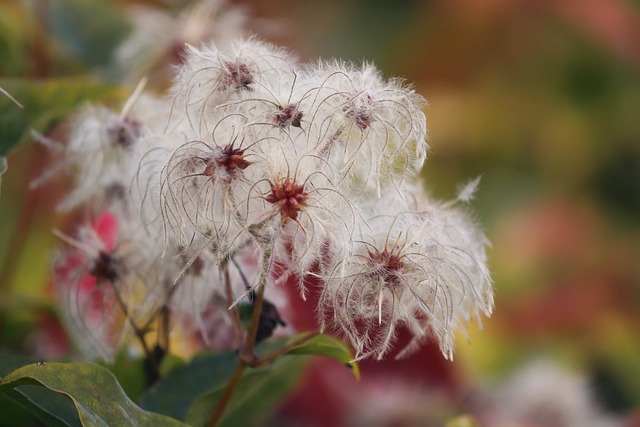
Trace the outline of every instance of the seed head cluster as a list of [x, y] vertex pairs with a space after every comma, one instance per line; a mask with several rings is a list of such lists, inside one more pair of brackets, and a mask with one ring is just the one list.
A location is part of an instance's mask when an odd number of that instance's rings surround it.
[[64, 153], [63, 166], [75, 176], [76, 187], [60, 207], [89, 206], [94, 218], [110, 217], [116, 226], [110, 234], [96, 231], [95, 221], [82, 228], [77, 238], [65, 238], [72, 248], [60, 257], [58, 287], [75, 293], [70, 318], [95, 334], [115, 331], [117, 322], [105, 320], [103, 329], [93, 327], [91, 299], [79, 296], [81, 289], [109, 291], [126, 316], [134, 317], [141, 329], [162, 303], [203, 329], [210, 328], [210, 312], [225, 313], [228, 302], [220, 276], [221, 266], [231, 266], [234, 302], [263, 286], [296, 286], [316, 313], [321, 330], [341, 335], [354, 347], [357, 358], [384, 356], [395, 347], [397, 331], [407, 328], [413, 339], [398, 350], [401, 357], [429, 339], [435, 339], [446, 357], [452, 357], [454, 330], [465, 326], [472, 316], [490, 315], [493, 304], [491, 281], [486, 265], [486, 239], [461, 205], [471, 198], [467, 187], [454, 202], [432, 202], [415, 179], [424, 164], [428, 147], [423, 98], [399, 79], [385, 80], [372, 64], [356, 65], [340, 61], [300, 63], [291, 53], [251, 37], [226, 44], [189, 47], [166, 98], [138, 93], [120, 113], [94, 106], [85, 110], [76, 121]]

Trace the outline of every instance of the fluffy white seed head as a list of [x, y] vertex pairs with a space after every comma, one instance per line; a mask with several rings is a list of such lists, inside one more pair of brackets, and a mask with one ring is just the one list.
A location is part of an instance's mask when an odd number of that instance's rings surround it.
[[68, 245], [58, 256], [55, 263], [55, 285], [61, 298], [64, 320], [72, 336], [83, 354], [91, 359], [97, 357], [108, 360], [113, 356], [119, 344], [132, 335], [128, 318], [135, 322], [141, 322], [150, 317], [157, 309], [151, 288], [156, 285], [149, 267], [153, 256], [148, 257], [149, 247], [144, 238], [111, 212], [103, 212], [96, 220], [79, 228], [76, 237], [57, 234]]
[[[399, 79], [385, 80], [371, 64], [359, 66], [337, 61], [312, 63], [302, 68], [288, 52], [252, 38], [198, 48], [189, 46], [166, 100], [139, 94], [138, 89], [120, 114], [97, 106], [89, 108], [77, 119], [66, 151], [65, 165], [75, 173], [76, 187], [62, 207], [98, 200], [116, 216], [126, 246], [136, 253], [123, 264], [134, 279], [120, 283], [123, 295], [136, 306], [129, 314], [137, 319], [156, 316], [159, 307], [169, 308], [183, 318], [192, 318], [203, 337], [217, 318], [211, 311], [238, 301], [257, 289], [294, 276], [304, 299], [308, 276], [315, 276], [322, 285], [318, 312], [322, 328], [338, 331], [354, 346], [358, 358], [373, 356], [381, 358], [392, 349], [398, 328], [407, 328], [413, 338], [398, 354], [405, 355], [432, 336], [446, 357], [452, 358], [454, 329], [463, 328], [472, 316], [490, 315], [493, 304], [491, 281], [486, 265], [486, 239], [468, 215], [455, 204], [472, 200], [477, 180], [462, 189], [456, 202], [441, 203], [430, 201], [412, 181], [424, 162], [427, 150], [424, 100]], [[89, 244], [79, 278], [91, 272], [104, 251]], [[119, 188], [124, 204], [103, 195], [110, 188]], [[232, 290], [224, 289], [223, 269], [231, 268]], [[75, 319], [84, 315], [76, 309]]]
[[169, 127], [186, 126], [194, 133], [197, 139], [202, 139], [213, 131], [216, 123], [210, 116], [217, 107], [224, 103], [236, 100], [245, 94], [266, 87], [289, 87], [291, 72], [296, 62], [294, 58], [284, 50], [252, 38], [246, 40], [234, 41], [224, 50], [213, 44], [200, 48], [189, 46], [188, 53], [171, 89], [171, 96], [173, 100], [173, 112]]
[[258, 180], [264, 175], [262, 163], [255, 163], [252, 158], [256, 155], [256, 144], [250, 128], [246, 127], [246, 119], [238, 114], [221, 118], [211, 135], [205, 140], [193, 140], [185, 142], [170, 155], [161, 172], [160, 205], [165, 226], [170, 236], [176, 239], [179, 246], [206, 248], [217, 254], [221, 260], [226, 258], [237, 248], [245, 244], [249, 237], [246, 231], [246, 227], [255, 211], [255, 201], [251, 196], [252, 190]]
[[425, 116], [421, 110], [425, 103], [423, 98], [396, 78], [385, 82], [379, 71], [369, 64], [359, 67], [346, 63], [335, 61], [331, 62], [319, 62], [307, 68], [305, 83], [308, 87], [309, 97], [313, 103], [309, 113], [312, 121], [309, 126], [309, 137], [314, 139], [324, 154], [345, 179], [345, 186], [355, 194], [373, 191], [378, 197], [381, 193], [381, 188], [393, 182], [397, 183], [418, 172], [425, 160], [427, 148], [426, 138], [427, 134]]
[[[360, 229], [359, 238], [352, 241], [351, 245], [334, 254], [335, 258], [327, 270], [319, 311], [321, 322], [342, 334], [351, 342], [360, 357], [376, 356], [380, 358], [392, 348], [398, 327], [406, 327], [414, 337], [397, 356], [402, 357], [430, 337], [435, 337], [445, 357], [452, 358], [454, 330], [466, 325], [472, 315], [490, 315], [493, 305], [491, 281], [486, 265], [485, 245], [487, 240], [463, 211], [426, 201], [417, 210], [400, 212], [393, 215], [383, 214], [369, 218]], [[388, 201], [383, 198], [378, 202], [378, 212], [389, 211]]]
[[140, 160], [150, 146], [142, 141], [155, 134], [167, 123], [168, 104], [159, 98], [135, 91], [123, 110], [119, 113], [103, 107], [90, 106], [84, 109], [77, 117], [67, 144], [62, 151], [61, 163], [66, 170], [73, 175], [75, 186], [72, 192], [57, 207], [61, 210], [68, 210], [88, 202], [96, 204], [99, 210], [106, 207], [113, 208], [115, 204], [124, 205], [128, 204], [128, 194], [132, 179], [136, 176]]
[[135, 145], [142, 135], [142, 124], [134, 118], [124, 117], [108, 109], [99, 107], [89, 107], [78, 117], [64, 154], [64, 164], [73, 174], [76, 186], [69, 196], [59, 205], [59, 210], [68, 210], [95, 198], [102, 197], [112, 189], [117, 188], [125, 189], [128, 184], [125, 177], [130, 176], [130, 172], [133, 168], [130, 162]]

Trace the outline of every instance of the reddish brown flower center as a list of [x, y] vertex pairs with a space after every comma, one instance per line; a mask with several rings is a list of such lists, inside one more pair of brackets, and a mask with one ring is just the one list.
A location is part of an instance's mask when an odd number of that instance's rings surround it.
[[123, 148], [130, 148], [142, 135], [142, 126], [140, 122], [125, 117], [121, 122], [107, 128], [107, 133], [113, 145], [122, 147]]
[[303, 114], [302, 112], [298, 110], [296, 105], [290, 105], [286, 107], [278, 107], [278, 111], [275, 113], [273, 121], [275, 125], [281, 128], [287, 128], [291, 126], [301, 128], [301, 121]]
[[118, 279], [118, 274], [115, 267], [116, 261], [114, 254], [111, 252], [100, 251], [96, 259], [94, 259], [92, 268], [89, 274], [96, 277], [99, 281], [101, 279], [113, 282]]
[[203, 175], [213, 177], [216, 170], [223, 170], [230, 178], [236, 178], [241, 170], [245, 169], [252, 163], [246, 160], [246, 155], [243, 149], [235, 148], [230, 144], [221, 149], [218, 148], [213, 156], [207, 160]]
[[225, 63], [227, 74], [224, 82], [227, 87], [231, 87], [235, 89], [252, 89], [248, 86], [253, 83], [253, 77], [251, 72], [248, 66], [244, 63], [235, 61], [237, 62], [227, 62]]
[[390, 252], [388, 249], [386, 245], [383, 251], [376, 249], [372, 251], [368, 251], [369, 258], [368, 263], [372, 270], [369, 274], [373, 277], [380, 278], [388, 285], [395, 286], [399, 285], [400, 283], [399, 271], [403, 269], [405, 265], [402, 255], [394, 251], [394, 247]]
[[351, 100], [348, 105], [344, 107], [344, 111], [347, 117], [354, 121], [359, 128], [364, 130], [370, 126], [374, 119], [371, 110], [372, 99], [368, 94], [365, 99], [365, 103], [362, 105], [357, 105], [356, 100]]
[[271, 189], [271, 193], [265, 197], [265, 200], [270, 203], [278, 206], [281, 216], [283, 222], [289, 219], [296, 220], [300, 211], [307, 205], [308, 195], [305, 191], [303, 185], [298, 185], [289, 178], [286, 178], [276, 183], [270, 183]]

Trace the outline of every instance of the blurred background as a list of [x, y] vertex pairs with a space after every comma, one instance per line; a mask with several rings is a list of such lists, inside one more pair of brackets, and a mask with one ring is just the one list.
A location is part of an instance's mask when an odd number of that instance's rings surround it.
[[[75, 22], [58, 15], [57, 4], [83, 5], [88, 0], [10, 1], [0, 3], [0, 77], [47, 77], [92, 74], [109, 83], [130, 83], [147, 73], [151, 87], [161, 91], [185, 41], [231, 38], [236, 32], [250, 32], [298, 53], [303, 61], [330, 57], [374, 62], [386, 76], [403, 76], [430, 102], [425, 112], [430, 132], [430, 152], [422, 176], [429, 194], [442, 199], [453, 198], [458, 184], [482, 175], [481, 185], [472, 209], [492, 243], [488, 256], [495, 284], [496, 308], [493, 317], [470, 327], [469, 337], [460, 336], [453, 363], [444, 361], [436, 348], [427, 348], [403, 362], [363, 363], [363, 380], [359, 383], [329, 361], [312, 364], [297, 390], [268, 423], [275, 426], [439, 426], [456, 416], [459, 427], [472, 420], [483, 426], [640, 426], [640, 1], [634, 0], [441, 0], [437, 1], [329, 0], [322, 1], [264, 0], [209, 1], [202, 4], [180, 1], [88, 1], [128, 20], [121, 38], [88, 47], [67, 29]], [[53, 213], [64, 192], [64, 183], [28, 191], [29, 182], [47, 170], [47, 150], [36, 144], [23, 144], [9, 156], [9, 171], [3, 176], [0, 203], [0, 348], [49, 357], [61, 357], [69, 350], [51, 300], [51, 261], [56, 243], [50, 229], [63, 228], [72, 219]], [[304, 316], [292, 314], [290, 321], [304, 328]], [[118, 23], [120, 18], [105, 14], [103, 22]]]

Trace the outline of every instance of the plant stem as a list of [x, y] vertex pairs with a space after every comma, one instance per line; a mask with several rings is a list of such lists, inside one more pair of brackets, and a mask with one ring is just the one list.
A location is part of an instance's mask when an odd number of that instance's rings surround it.
[[[238, 348], [241, 344], [241, 340], [240, 321], [239, 314], [236, 308], [231, 308], [230, 311], [231, 318], [233, 331], [234, 334], [235, 344]], [[226, 261], [222, 266], [224, 274], [225, 289], [226, 293], [227, 303], [230, 308], [233, 304], [234, 300], [231, 286], [231, 282], [229, 270], [229, 265]]]
[[160, 324], [162, 329], [162, 333], [160, 336], [163, 342], [160, 342], [160, 338], [158, 339], [158, 343], [160, 347], [164, 349], [165, 353], [170, 353], [170, 317], [171, 313], [168, 305], [164, 304], [161, 310], [160, 320]]
[[255, 339], [258, 327], [262, 305], [264, 298], [264, 284], [261, 285], [255, 298], [250, 328], [246, 338], [244, 348], [240, 350], [240, 359], [232, 376], [225, 390], [223, 395], [218, 403], [210, 420], [207, 427], [215, 427], [220, 419], [245, 369], [248, 365], [243, 356], [247, 355], [252, 359], [255, 343]]
[[212, 416], [207, 425], [209, 427], [215, 427], [219, 421], [228, 403], [247, 365], [243, 360], [239, 360], [238, 364], [235, 369], [225, 390], [223, 395], [217, 405]]
[[111, 281], [107, 281], [112, 289], [117, 302], [130, 326], [140, 343], [145, 354], [148, 369], [147, 372], [146, 384], [147, 388], [154, 384], [159, 378], [160, 362], [165, 353], [163, 348], [150, 349], [145, 337], [146, 333], [145, 330], [140, 328], [130, 314], [128, 307], [121, 295], [116, 285]]
[[254, 361], [258, 359], [254, 353], [255, 343], [261, 315], [267, 278], [271, 268], [271, 250], [265, 250], [262, 262], [263, 274], [257, 287], [258, 288], [253, 301], [253, 309], [251, 323], [245, 341], [244, 348], [239, 349], [240, 356], [238, 364], [229, 382], [208, 423], [208, 427], [215, 427], [220, 419], [244, 371], [247, 366], [256, 366]]
[[250, 364], [251, 368], [252, 367], [258, 366], [271, 361], [279, 356], [284, 354], [290, 350], [308, 341], [316, 336], [320, 335], [320, 332], [310, 332], [305, 335], [278, 349], [259, 357], [255, 360], [254, 364]]
[[264, 298], [264, 293], [265, 287], [263, 283], [259, 288], [255, 296], [253, 303], [253, 310], [251, 322], [249, 331], [248, 331], [244, 348], [244, 354], [252, 354], [254, 350], [257, 333], [259, 326], [259, 322], [263, 304]]
[[139, 327], [131, 316], [127, 305], [123, 299], [117, 287], [111, 280], [107, 281], [112, 289], [117, 302], [131, 328], [138, 339], [148, 359], [153, 359], [152, 354], [146, 342], [145, 335], [144, 331]]

